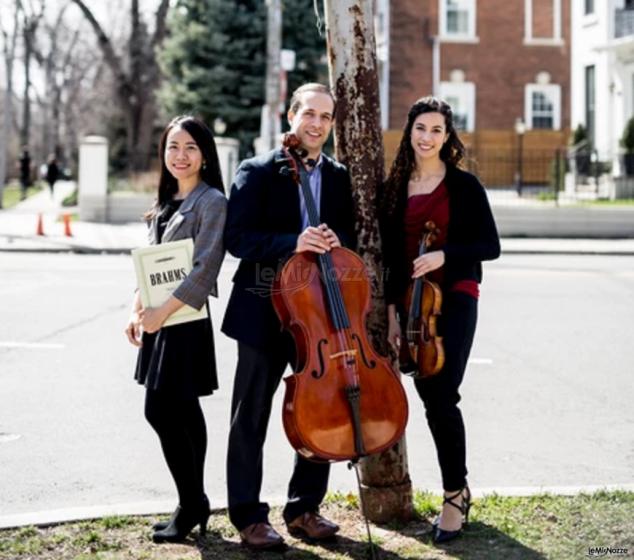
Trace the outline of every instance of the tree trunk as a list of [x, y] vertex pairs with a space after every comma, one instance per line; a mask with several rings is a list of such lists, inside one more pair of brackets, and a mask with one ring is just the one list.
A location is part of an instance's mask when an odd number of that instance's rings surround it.
[[149, 165], [153, 136], [154, 119], [157, 113], [155, 93], [160, 80], [160, 72], [156, 58], [156, 50], [161, 44], [166, 33], [165, 21], [169, 6], [169, 0], [161, 0], [155, 16], [155, 29], [151, 38], [148, 34], [147, 29], [140, 17], [138, 0], [132, 0], [130, 12], [131, 34], [128, 43], [129, 67], [131, 71], [126, 71], [123, 61], [115, 52], [111, 41], [83, 0], [72, 0], [80, 9], [93, 28], [105, 60], [114, 75], [116, 83], [116, 94], [125, 117], [127, 134], [128, 168], [130, 172], [145, 171]]
[[44, 5], [40, 4], [40, 12], [27, 13], [22, 2], [18, 1], [16, 5], [23, 14], [23, 29], [22, 29], [24, 53], [23, 57], [24, 75], [24, 85], [23, 102], [22, 123], [20, 131], [20, 139], [22, 146], [29, 146], [31, 138], [31, 100], [30, 96], [31, 84], [31, 63], [35, 54], [35, 38], [40, 21], [43, 15]]
[[264, 133], [264, 150], [268, 151], [277, 147], [281, 131], [280, 110], [280, 88], [282, 29], [282, 13], [281, 0], [266, 0], [267, 8], [267, 47], [265, 93], [266, 110], [265, 115], [266, 123], [261, 129]]
[[[357, 211], [356, 228], [359, 242], [358, 251], [366, 263], [372, 280], [372, 308], [368, 321], [368, 330], [373, 342], [382, 353], [386, 354], [386, 308], [383, 296], [383, 268], [376, 202], [377, 192], [384, 178], [384, 158], [381, 127], [378, 79], [372, 7], [372, 0], [325, 0], [330, 82], [337, 99], [337, 117], [335, 123], [335, 142], [337, 158], [349, 168]], [[385, 522], [396, 519], [405, 520], [412, 516], [412, 491], [407, 466], [406, 445], [404, 438], [397, 445], [379, 455], [366, 458], [361, 462], [362, 496], [368, 518], [375, 522]]]
[[0, 133], [0, 210], [3, 206], [3, 192], [7, 177], [7, 158], [9, 141], [13, 116], [13, 105], [12, 101], [13, 93], [13, 67], [15, 56], [17, 37], [19, 31], [18, 6], [16, 5], [14, 9], [13, 30], [11, 37], [3, 28], [0, 28], [3, 42], [3, 54], [6, 84], [4, 94], [2, 127]]
[[30, 69], [32, 54], [32, 41], [30, 36], [29, 23], [25, 21], [25, 26], [23, 31], [24, 41], [24, 59], [23, 63], [24, 71], [24, 82], [23, 99], [22, 120], [20, 132], [20, 141], [22, 146], [29, 146], [30, 136], [31, 114], [31, 109], [30, 90], [31, 86]]

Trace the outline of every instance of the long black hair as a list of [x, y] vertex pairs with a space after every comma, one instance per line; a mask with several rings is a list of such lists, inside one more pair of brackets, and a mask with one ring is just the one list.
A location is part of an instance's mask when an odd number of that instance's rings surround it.
[[396, 207], [400, 192], [407, 184], [416, 164], [415, 155], [411, 143], [411, 134], [414, 122], [421, 113], [437, 112], [443, 115], [448, 136], [439, 153], [440, 159], [447, 164], [458, 167], [465, 155], [465, 148], [458, 136], [454, 125], [453, 112], [449, 104], [443, 100], [432, 96], [427, 96], [417, 100], [409, 110], [402, 137], [394, 160], [383, 188], [382, 199], [383, 210], [389, 217]]
[[190, 134], [201, 152], [203, 165], [200, 171], [201, 180], [211, 187], [224, 193], [224, 188], [216, 146], [213, 135], [210, 129], [200, 118], [190, 115], [181, 115], [172, 119], [163, 132], [159, 142], [158, 153], [161, 166], [157, 199], [153, 207], [144, 217], [148, 220], [152, 218], [162, 206], [178, 192], [178, 185], [177, 181], [167, 168], [165, 162], [165, 152], [168, 134], [175, 128], [183, 129]]

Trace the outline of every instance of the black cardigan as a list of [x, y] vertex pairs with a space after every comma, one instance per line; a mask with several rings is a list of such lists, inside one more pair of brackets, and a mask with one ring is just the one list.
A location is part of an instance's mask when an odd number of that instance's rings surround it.
[[[459, 280], [474, 280], [480, 283], [482, 279], [481, 261], [497, 259], [500, 254], [500, 245], [497, 230], [484, 187], [474, 175], [448, 164], [444, 181], [448, 192], [449, 200], [449, 221], [446, 244], [441, 248], [445, 254], [444, 275], [444, 285], [449, 286]], [[387, 304], [397, 304], [402, 298], [409, 283], [409, 266], [405, 252], [405, 240], [404, 217], [407, 201], [407, 186], [403, 185], [399, 193], [395, 210], [390, 218], [383, 217], [381, 224], [384, 260], [386, 268], [384, 285]]]

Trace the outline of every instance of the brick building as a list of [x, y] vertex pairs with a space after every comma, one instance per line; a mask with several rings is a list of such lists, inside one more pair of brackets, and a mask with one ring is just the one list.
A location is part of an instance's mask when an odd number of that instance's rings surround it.
[[[522, 118], [528, 129], [544, 129], [559, 130], [569, 128], [570, 100], [570, 3], [565, 0], [390, 0], [388, 14], [383, 16], [389, 28], [388, 52], [389, 60], [389, 79], [388, 98], [385, 104], [387, 129], [401, 128], [409, 105], [418, 97], [433, 92], [448, 100], [454, 107], [462, 128], [467, 131], [513, 129], [516, 119]], [[379, 8], [388, 6], [386, 2], [379, 2]]]
[[[518, 153], [524, 164], [525, 182], [537, 184], [548, 183], [554, 151], [567, 143], [570, 125], [570, 3], [584, 0], [376, 0], [377, 18], [377, 39], [382, 110], [382, 124], [385, 130], [386, 154], [389, 163], [409, 108], [417, 98], [432, 93], [444, 98], [452, 105], [462, 137], [470, 149], [475, 169], [490, 186], [505, 186], [516, 180]], [[524, 124], [525, 134], [519, 140], [515, 126], [520, 119]]]

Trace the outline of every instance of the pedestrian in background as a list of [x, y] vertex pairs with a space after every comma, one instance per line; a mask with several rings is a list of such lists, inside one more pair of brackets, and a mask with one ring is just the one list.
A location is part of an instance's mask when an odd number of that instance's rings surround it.
[[[436, 446], [444, 491], [443, 510], [434, 525], [434, 542], [441, 543], [457, 537], [468, 520], [470, 493], [467, 483], [466, 452], [464, 423], [458, 404], [460, 400], [459, 388], [465, 371], [476, 327], [479, 287], [482, 277], [481, 261], [495, 259], [501, 254], [498, 234], [484, 188], [475, 176], [458, 168], [466, 151], [454, 128], [453, 113], [448, 103], [433, 97], [426, 97], [416, 101], [410, 110], [397, 153], [384, 186], [380, 208], [384, 256], [389, 272], [386, 276], [386, 300], [388, 304], [389, 340], [396, 350], [407, 341], [401, 341], [401, 325], [408, 316], [404, 301], [410, 280], [424, 276], [438, 283], [442, 291], [442, 311], [439, 322], [440, 334], [443, 338], [445, 361], [443, 368], [434, 376], [415, 379], [415, 387], [425, 406], [428, 423]], [[428, 221], [433, 221], [439, 231], [436, 239], [423, 256], [418, 256], [418, 247]]]
[[31, 185], [31, 159], [28, 147], [24, 146], [22, 150], [22, 153], [19, 159], [20, 169], [21, 198], [21, 200], [26, 199], [27, 188]]
[[50, 154], [47, 160], [46, 173], [45, 177], [50, 189], [51, 197], [55, 196], [54, 195], [54, 186], [59, 177], [60, 171], [54, 154]]
[[156, 308], [143, 308], [138, 291], [134, 298], [131, 316], [125, 331], [130, 343], [140, 347], [134, 378], [146, 387], [145, 416], [159, 437], [165, 459], [178, 491], [179, 503], [169, 522], [156, 524], [153, 541], [182, 541], [196, 525], [200, 525], [200, 533], [204, 535], [210, 511], [209, 502], [204, 490], [204, 469], [207, 441], [206, 425], [198, 397], [212, 394], [218, 387], [213, 332], [210, 318], [164, 327], [165, 319], [186, 304], [198, 310], [208, 304], [207, 299], [210, 294], [217, 297], [217, 279], [224, 255], [223, 236], [227, 205], [214, 138], [208, 127], [199, 119], [189, 116], [181, 116], [172, 120], [163, 132], [159, 144], [161, 167], [157, 200], [147, 215], [150, 244], [194, 238], [193, 268], [164, 304]]

